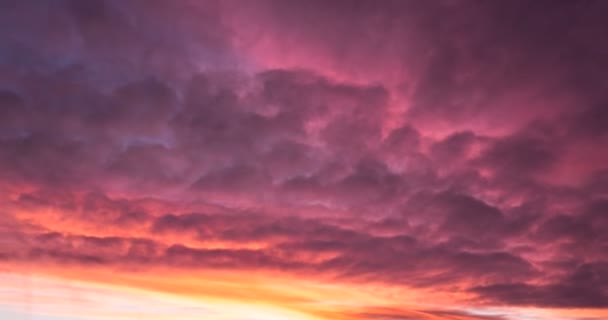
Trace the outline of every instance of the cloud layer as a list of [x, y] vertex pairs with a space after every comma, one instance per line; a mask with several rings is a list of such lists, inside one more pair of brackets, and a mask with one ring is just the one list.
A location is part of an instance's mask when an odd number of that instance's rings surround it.
[[[0, 259], [2, 265], [35, 265], [42, 273], [46, 267], [110, 268], [119, 272], [165, 268], [185, 273], [206, 270], [274, 273], [342, 284], [370, 284], [446, 294], [456, 307], [608, 308], [608, 151], [607, 86], [608, 48], [601, 39], [608, 26], [603, 20], [604, 1], [512, 1], [499, 3], [470, 0], [426, 3], [409, 1], [258, 1], [245, 3], [233, 1], [8, 1], [0, 2]], [[363, 311], [352, 319], [411, 319], [388, 312]], [[461, 311], [430, 311], [438, 319], [465, 319]]]

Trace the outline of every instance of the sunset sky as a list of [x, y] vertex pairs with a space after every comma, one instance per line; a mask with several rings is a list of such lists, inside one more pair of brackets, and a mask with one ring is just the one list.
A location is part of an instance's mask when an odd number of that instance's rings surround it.
[[0, 320], [176, 320], [608, 320], [608, 0], [505, 0], [298, 0], [0, 0]]

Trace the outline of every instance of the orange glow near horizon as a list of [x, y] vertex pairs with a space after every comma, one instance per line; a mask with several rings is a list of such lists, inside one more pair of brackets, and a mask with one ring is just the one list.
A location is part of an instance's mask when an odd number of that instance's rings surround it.
[[[530, 319], [574, 319], [584, 313], [589, 319], [600, 319], [608, 314], [602, 309], [570, 309], [554, 310], [538, 308], [497, 308], [475, 302], [474, 295], [457, 294], [371, 281], [363, 279], [359, 281], [327, 274], [323, 275], [305, 274], [300, 276], [288, 271], [275, 270], [213, 269], [200, 270], [175, 266], [127, 264], [123, 266], [106, 266], [94, 263], [84, 267], [75, 262], [43, 261], [37, 264], [17, 260], [4, 266], [1, 276], [7, 288], [4, 292], [7, 305], [20, 306], [21, 310], [28, 310], [27, 305], [39, 305], [48, 315], [65, 316], [82, 316], [81, 309], [95, 308], [97, 300], [109, 299], [115, 302], [122, 300], [136, 301], [130, 308], [130, 314], [107, 313], [101, 312], [87, 319], [136, 319], [141, 316], [150, 319], [168, 319], [172, 316], [164, 313], [193, 307], [214, 310], [214, 319], [259, 319], [322, 320], [355, 320], [401, 318], [411, 317], [423, 320], [464, 320], [487, 319], [488, 315], [516, 317], [527, 314], [533, 314]], [[39, 226], [27, 232], [52, 234], [56, 233], [66, 237], [74, 236], [95, 239], [109, 239], [119, 237], [150, 239], [167, 246], [176, 243], [190, 247], [208, 250], [260, 250], [272, 247], [273, 242], [258, 242], [214, 240], [206, 241], [199, 239], [192, 233], [174, 234], [155, 233], [150, 231], [151, 225], [145, 224], [134, 227], [115, 226], [111, 229], [95, 229], [95, 222], [80, 218], [78, 206], [69, 211], [37, 205], [18, 209], [19, 197], [8, 197], [4, 202], [14, 213], [15, 222]], [[167, 310], [156, 314], [147, 313], [144, 309], [149, 298]], [[86, 292], [93, 292], [87, 306], [77, 297]], [[64, 290], [59, 300], [47, 300], [57, 290]], [[55, 302], [67, 310], [43, 309]], [[149, 212], [155, 211], [143, 204], [138, 206]], [[81, 195], [68, 201], [83, 201]], [[82, 245], [78, 250], [94, 252]], [[120, 246], [109, 250], [128, 250]], [[187, 314], [180, 315], [181, 319], [189, 319]], [[140, 309], [144, 310], [138, 315], [132, 312]], [[16, 242], [13, 246], [17, 251], [20, 245]], [[313, 259], [324, 259], [316, 254]], [[467, 312], [458, 312], [466, 307]], [[8, 298], [10, 292], [17, 293]], [[198, 316], [190, 315], [194, 319]]]
[[[198, 319], [204, 315], [201, 310], [209, 313], [208, 319], [221, 320], [247, 319], [264, 320], [354, 320], [367, 319], [375, 314], [379, 317], [401, 319], [409, 317], [424, 320], [467, 320], [486, 319], [482, 315], [511, 316], [515, 319], [571, 319], [582, 316], [597, 320], [608, 315], [607, 311], [599, 309], [578, 310], [574, 309], [553, 310], [534, 308], [489, 308], [480, 306], [468, 315], [454, 312], [456, 306], [449, 307], [435, 298], [425, 297], [409, 292], [418, 298], [405, 298], [406, 292], [388, 288], [356, 285], [346, 286], [322, 284], [293, 279], [254, 275], [238, 275], [234, 273], [216, 273], [189, 275], [173, 275], [169, 278], [160, 279], [156, 276], [130, 272], [117, 272], [109, 270], [96, 272], [62, 268], [48, 274], [38, 274], [35, 270], [27, 274], [4, 271], [0, 272], [3, 288], [0, 292], [0, 316], [7, 305], [11, 305], [15, 312], [41, 313], [51, 316], [81, 317], [90, 312], [84, 319], [175, 319]], [[200, 313], [188, 313], [196, 308]], [[163, 273], [158, 270], [155, 275]]]

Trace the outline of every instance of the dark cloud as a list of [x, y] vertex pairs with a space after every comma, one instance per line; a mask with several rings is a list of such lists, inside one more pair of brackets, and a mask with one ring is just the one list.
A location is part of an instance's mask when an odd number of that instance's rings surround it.
[[480, 160], [486, 166], [496, 171], [497, 174], [504, 175], [514, 175], [516, 174], [525, 178], [530, 175], [549, 170], [556, 162], [559, 152], [558, 146], [551, 144], [554, 142], [547, 137], [539, 136], [534, 132], [530, 133], [526, 132], [515, 135], [495, 140], [487, 150], [481, 155]]
[[474, 288], [474, 291], [489, 299], [505, 304], [528, 305], [550, 307], [599, 308], [603, 308], [607, 306], [607, 271], [605, 262], [592, 263], [579, 265], [575, 270], [560, 282], [552, 283], [545, 285], [537, 285], [521, 283], [505, 284], [498, 284]]
[[469, 157], [473, 156], [473, 148], [475, 147], [475, 143], [479, 140], [472, 131], [461, 132], [455, 133], [436, 143], [431, 148], [431, 154], [435, 160], [441, 162], [439, 167], [451, 167], [458, 164]]

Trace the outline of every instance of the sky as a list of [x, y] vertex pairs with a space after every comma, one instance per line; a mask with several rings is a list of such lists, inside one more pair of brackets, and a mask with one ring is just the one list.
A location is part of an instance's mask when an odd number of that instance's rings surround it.
[[608, 1], [511, 0], [507, 1], [460, 0], [402, 1], [309, 0], [0, 0], [0, 318], [38, 320], [182, 319], [247, 320], [608, 320], [608, 53]]

